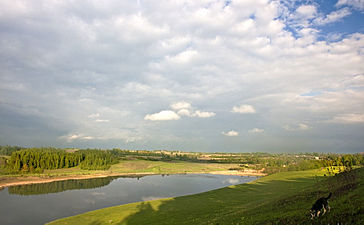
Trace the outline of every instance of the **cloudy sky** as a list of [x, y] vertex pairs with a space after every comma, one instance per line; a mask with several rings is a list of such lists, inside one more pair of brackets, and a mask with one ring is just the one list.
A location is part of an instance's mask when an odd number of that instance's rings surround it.
[[100, 1], [56, 0], [0, 0], [0, 145], [113, 148], [140, 149], [164, 149], [189, 151], [250, 152], [254, 151], [275, 152], [362, 152], [364, 144], [364, 0], [319, 0], [315, 1], [273, 0], [217, 0], [131, 1], [107, 0]]

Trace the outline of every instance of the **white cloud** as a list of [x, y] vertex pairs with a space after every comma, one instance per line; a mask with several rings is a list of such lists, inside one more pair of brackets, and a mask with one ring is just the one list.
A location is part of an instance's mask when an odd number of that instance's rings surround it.
[[256, 112], [255, 108], [251, 105], [242, 105], [240, 106], [234, 106], [231, 112], [238, 113], [247, 114], [256, 113]]
[[178, 110], [177, 113], [175, 111], [169, 110], [165, 110], [155, 114], [145, 116], [144, 120], [176, 120], [180, 119], [180, 116], [194, 117], [203, 118], [207, 118], [212, 117], [216, 115], [214, 112], [207, 112], [199, 110], [197, 110], [193, 112], [191, 109], [192, 108], [190, 103], [182, 101], [183, 102], [179, 102], [171, 104], [171, 108], [174, 110]]
[[339, 0], [336, 4], [337, 8], [338, 7], [346, 5], [351, 6], [359, 10], [363, 11], [364, 9], [364, 1], [362, 0]]
[[309, 19], [315, 17], [316, 13], [317, 15], [317, 10], [315, 6], [313, 5], [303, 5], [299, 7], [296, 10], [296, 15], [299, 17], [307, 18]]
[[182, 109], [178, 111], [177, 114], [181, 116], [192, 116], [189, 110], [187, 109]]
[[310, 128], [307, 124], [301, 123], [300, 123], [296, 125], [291, 126], [293, 125], [285, 125], [283, 128], [289, 131], [293, 131], [306, 130], [310, 129]]
[[178, 102], [171, 104], [171, 108], [174, 110], [188, 109], [191, 108], [191, 104], [187, 102], [181, 101], [183, 102]]
[[101, 119], [97, 119], [94, 121], [100, 123], [104, 122], [108, 122], [111, 120]]
[[351, 14], [351, 11], [347, 8], [343, 8], [336, 11], [334, 11], [329, 14], [325, 17], [319, 17], [314, 20], [315, 23], [319, 25], [324, 25], [330, 23], [336, 22], [347, 16]]
[[364, 123], [364, 114], [341, 114], [336, 116], [331, 120], [328, 122], [336, 123], [353, 124], [360, 123]]
[[196, 50], [189, 49], [172, 56], [166, 56], [167, 61], [169, 61], [173, 63], [180, 64], [184, 64], [188, 63], [192, 61], [197, 57], [198, 53]]
[[67, 137], [65, 137], [67, 140], [69, 142], [75, 139], [79, 139], [81, 136], [77, 134], [72, 134], [74, 135], [71, 135]]
[[239, 134], [239, 133], [233, 130], [226, 132], [222, 132], [223, 135], [232, 137], [233, 136], [238, 136]]
[[91, 140], [95, 139], [95, 137], [89, 136], [82, 134], [69, 134], [71, 135], [67, 135], [59, 137], [61, 139], [66, 139], [67, 142], [71, 142], [77, 140]]
[[264, 131], [264, 129], [254, 128], [250, 130], [249, 129], [249, 133], [263, 133]]
[[205, 112], [198, 110], [196, 110], [192, 115], [192, 117], [206, 118], [213, 117], [216, 115], [214, 112]]
[[158, 113], [152, 114], [148, 114], [143, 118], [146, 120], [157, 121], [174, 120], [179, 120], [180, 118], [180, 116], [173, 111], [167, 110], [165, 110]]

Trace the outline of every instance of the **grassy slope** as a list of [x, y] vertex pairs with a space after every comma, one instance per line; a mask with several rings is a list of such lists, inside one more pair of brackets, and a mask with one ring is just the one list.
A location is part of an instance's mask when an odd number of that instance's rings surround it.
[[[323, 171], [306, 171], [281, 173], [268, 176], [248, 184], [239, 185], [189, 196], [135, 203], [102, 209], [55, 221], [50, 224], [305, 224], [329, 224], [337, 224], [334, 222], [349, 222], [346, 224], [360, 224], [360, 221], [364, 222], [363, 211], [364, 198], [360, 195], [363, 191], [364, 169], [358, 169], [347, 178], [343, 175], [327, 178], [322, 177]], [[329, 191], [334, 192], [331, 203], [332, 211], [320, 219], [312, 221], [309, 217], [308, 211], [317, 198], [327, 195]]]

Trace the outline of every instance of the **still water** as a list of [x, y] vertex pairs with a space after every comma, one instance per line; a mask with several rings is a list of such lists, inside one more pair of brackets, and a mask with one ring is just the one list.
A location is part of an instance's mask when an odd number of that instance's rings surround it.
[[17, 225], [21, 224], [38, 225], [60, 218], [66, 217], [86, 212], [92, 210], [134, 202], [151, 200], [169, 197], [173, 197], [203, 192], [224, 187], [235, 184], [245, 183], [256, 179], [256, 177], [247, 177], [220, 175], [199, 174], [188, 174], [184, 175], [158, 175], [130, 178], [132, 177], [112, 177], [81, 180], [72, 180], [60, 181], [42, 184], [35, 184], [16, 186], [6, 188], [0, 191], [0, 225]]

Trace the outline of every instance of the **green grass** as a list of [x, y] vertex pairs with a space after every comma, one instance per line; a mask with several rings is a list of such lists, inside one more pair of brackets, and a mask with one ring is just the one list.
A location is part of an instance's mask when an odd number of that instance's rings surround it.
[[173, 173], [196, 172], [205, 172], [223, 170], [227, 170], [230, 168], [236, 167], [237, 164], [231, 164], [209, 163], [199, 163], [180, 161], [165, 162], [161, 161], [132, 160], [128, 161], [123, 161], [110, 167], [109, 171], [121, 173], [155, 173], [164, 174], [168, 173], [172, 174]]
[[[364, 200], [362, 196], [363, 190], [363, 169], [358, 169], [348, 175], [340, 174], [330, 178], [322, 176], [326, 171], [318, 170], [279, 173], [264, 177], [248, 184], [238, 185], [194, 195], [135, 203], [102, 209], [54, 221], [50, 224], [141, 224], [336, 224], [340, 222], [347, 224], [359, 224], [364, 221], [363, 214], [363, 206]], [[317, 198], [327, 195], [330, 191], [334, 193], [330, 204], [332, 208], [331, 212], [316, 220], [310, 220], [308, 211]]]

